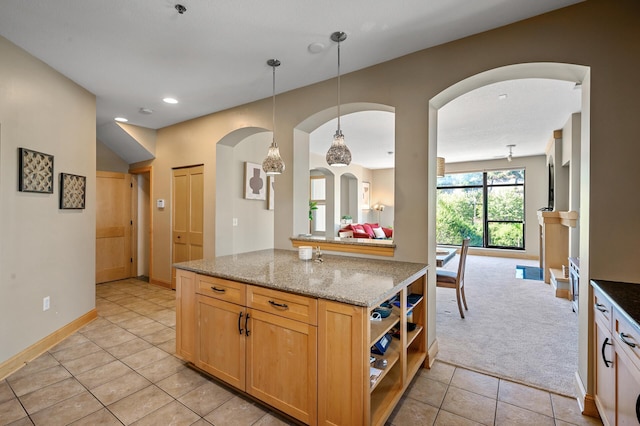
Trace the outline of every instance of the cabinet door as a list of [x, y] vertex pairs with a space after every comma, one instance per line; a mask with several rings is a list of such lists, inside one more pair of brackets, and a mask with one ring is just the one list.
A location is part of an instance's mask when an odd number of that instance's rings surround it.
[[240, 390], [245, 390], [245, 335], [246, 317], [245, 308], [241, 306], [209, 297], [197, 295], [197, 312], [199, 320], [199, 330], [197, 342], [197, 358], [196, 365], [203, 370], [235, 387]]
[[317, 364], [317, 328], [308, 324], [248, 308], [249, 320], [247, 331], [247, 367], [246, 392], [253, 396], [307, 424], [316, 424]]
[[614, 359], [615, 355], [611, 335], [608, 329], [603, 327], [599, 321], [596, 321], [595, 334], [596, 332], [596, 390], [595, 397], [596, 403], [600, 411], [601, 416], [605, 425], [615, 425], [615, 372]]
[[195, 362], [196, 334], [197, 327], [196, 308], [196, 274], [192, 272], [177, 269], [176, 275], [176, 354], [185, 360], [191, 362]]
[[617, 425], [638, 425], [640, 422], [639, 403], [640, 405], [640, 373], [624, 353], [616, 353], [616, 383], [617, 387], [616, 391], [617, 401]]

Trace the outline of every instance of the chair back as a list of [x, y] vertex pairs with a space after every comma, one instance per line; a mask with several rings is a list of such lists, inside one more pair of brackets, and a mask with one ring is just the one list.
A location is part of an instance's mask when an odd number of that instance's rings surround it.
[[464, 281], [465, 269], [467, 254], [470, 242], [470, 238], [465, 238], [462, 242], [460, 253], [460, 257], [459, 261], [457, 277], [459, 287], [464, 287]]

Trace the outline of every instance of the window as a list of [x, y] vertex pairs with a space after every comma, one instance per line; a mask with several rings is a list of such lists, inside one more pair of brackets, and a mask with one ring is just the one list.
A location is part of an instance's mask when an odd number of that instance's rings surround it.
[[324, 176], [310, 176], [310, 204], [315, 203], [316, 210], [311, 210], [311, 234], [320, 234], [325, 233], [326, 229], [326, 180]]
[[448, 174], [438, 179], [436, 236], [438, 244], [461, 245], [463, 238], [470, 238], [470, 245], [476, 247], [524, 249], [524, 191], [525, 173], [524, 169]]

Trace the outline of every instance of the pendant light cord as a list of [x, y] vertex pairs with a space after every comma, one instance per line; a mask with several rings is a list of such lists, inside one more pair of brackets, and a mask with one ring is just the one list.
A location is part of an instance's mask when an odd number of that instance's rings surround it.
[[337, 95], [338, 103], [337, 107], [338, 117], [337, 126], [338, 134], [342, 133], [341, 132], [340, 121], [340, 51], [341, 43], [342, 42], [338, 41], [338, 68], [337, 89], [338, 93]]
[[272, 101], [272, 117], [273, 137], [272, 142], [273, 146], [277, 147], [277, 145], [275, 135], [276, 128], [274, 127], [276, 126], [275, 121], [275, 73], [276, 67], [275, 63], [272, 67], [273, 71], [273, 80]]

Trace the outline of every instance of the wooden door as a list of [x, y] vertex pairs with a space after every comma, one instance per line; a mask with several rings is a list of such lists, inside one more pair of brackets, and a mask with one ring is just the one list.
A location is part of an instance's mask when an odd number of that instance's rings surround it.
[[199, 327], [197, 345], [197, 366], [207, 372], [240, 390], [245, 390], [245, 331], [246, 315], [244, 307], [210, 297], [199, 295], [197, 296]]
[[132, 259], [131, 250], [132, 226], [131, 206], [132, 186], [131, 175], [127, 174], [110, 172], [97, 172], [96, 179], [96, 283], [100, 283], [132, 277], [131, 266]]
[[[173, 256], [173, 263], [199, 259], [203, 259], [203, 209], [204, 187], [204, 166], [196, 166], [187, 168], [175, 169], [173, 173], [173, 232], [172, 236]], [[172, 274], [172, 289], [176, 287], [176, 272], [174, 267]]]
[[253, 309], [248, 309], [249, 319], [246, 333], [247, 361], [246, 392], [253, 396], [307, 424], [314, 425], [317, 421], [317, 327]]

